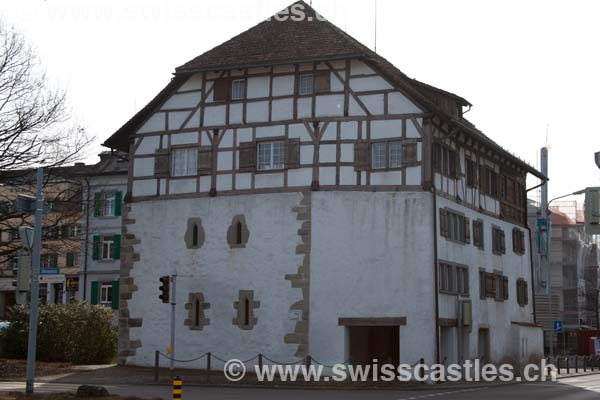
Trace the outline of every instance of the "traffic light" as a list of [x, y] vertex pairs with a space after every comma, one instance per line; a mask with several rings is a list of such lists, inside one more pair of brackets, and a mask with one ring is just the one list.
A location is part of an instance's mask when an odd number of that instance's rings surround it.
[[587, 234], [594, 235], [592, 234], [600, 235], [600, 187], [588, 187], [585, 191], [585, 230]]
[[161, 276], [160, 279], [161, 287], [160, 285], [159, 289], [161, 293], [159, 296], [159, 300], [160, 298], [163, 303], [169, 303], [170, 280], [170, 276]]

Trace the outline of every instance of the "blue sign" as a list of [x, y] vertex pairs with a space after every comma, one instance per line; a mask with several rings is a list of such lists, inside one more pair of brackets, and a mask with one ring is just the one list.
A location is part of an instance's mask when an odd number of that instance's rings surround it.
[[40, 274], [43, 275], [56, 275], [60, 273], [60, 269], [58, 268], [41, 268], [40, 270]]
[[553, 326], [555, 334], [559, 334], [563, 332], [563, 321], [559, 320], [555, 320], [554, 322], [553, 320]]

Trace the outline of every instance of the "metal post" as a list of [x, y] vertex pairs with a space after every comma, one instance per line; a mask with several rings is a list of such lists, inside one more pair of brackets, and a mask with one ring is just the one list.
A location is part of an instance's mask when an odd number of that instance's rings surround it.
[[43, 167], [38, 167], [37, 172], [36, 205], [35, 215], [33, 253], [32, 261], [30, 314], [29, 323], [29, 329], [27, 359], [26, 386], [26, 393], [30, 396], [34, 391], [36, 348], [38, 313], [39, 291], [40, 256], [41, 250], [41, 235], [42, 227], [43, 205], [42, 184], [43, 186]]
[[211, 352], [209, 352], [207, 353], [206, 370], [206, 376], [207, 382], [210, 382], [211, 364]]
[[157, 349], [155, 352], [155, 358], [154, 377], [154, 382], [158, 382], [159, 380], [159, 367], [160, 357], [160, 353]]
[[173, 274], [171, 277], [172, 286], [171, 301], [171, 328], [170, 345], [171, 351], [170, 368], [170, 372], [171, 380], [173, 380], [174, 372], [175, 347], [175, 321], [176, 299], [176, 280], [177, 274]]
[[180, 377], [176, 376], [172, 381], [172, 392], [173, 400], [178, 400], [182, 398], [182, 381]]
[[[539, 256], [540, 264], [539, 275], [538, 279], [545, 281], [545, 291], [548, 296], [549, 303], [549, 317], [554, 321], [552, 299], [551, 278], [550, 269], [549, 250], [551, 234], [550, 221], [548, 213], [548, 182], [545, 182], [541, 187], [540, 210], [539, 218], [544, 220], [545, 235], [540, 242]], [[548, 146], [543, 146], [540, 152], [540, 163], [541, 171], [544, 176], [548, 176]], [[551, 330], [549, 352], [550, 357], [554, 357], [554, 342], [556, 333]]]

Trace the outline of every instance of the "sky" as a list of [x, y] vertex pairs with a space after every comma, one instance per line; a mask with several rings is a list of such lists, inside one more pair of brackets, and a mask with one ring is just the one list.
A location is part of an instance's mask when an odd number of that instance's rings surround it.
[[[389, 0], [373, 0], [313, 0], [313, 7], [326, 18], [369, 47], [374, 48], [377, 31], [377, 51], [409, 76], [464, 97], [474, 105], [465, 116], [491, 138], [535, 167], [539, 166], [539, 148], [550, 146], [549, 185], [550, 199], [590, 186], [600, 186], [600, 169], [594, 164], [594, 153], [600, 150], [600, 128], [596, 122], [600, 109], [600, 25], [597, 21], [600, 10], [600, 1], [573, 1]], [[293, 0], [23, 0], [1, 0], [0, 18], [21, 32], [38, 53], [52, 84], [66, 90], [72, 121], [97, 138], [92, 154], [104, 149], [99, 145], [145, 105], [169, 80], [176, 67], [256, 24], [291, 4]], [[529, 187], [538, 183], [530, 178]]]

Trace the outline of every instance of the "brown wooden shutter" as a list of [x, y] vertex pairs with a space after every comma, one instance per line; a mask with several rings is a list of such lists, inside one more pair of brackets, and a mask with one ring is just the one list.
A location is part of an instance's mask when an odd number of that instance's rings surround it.
[[156, 152], [154, 158], [154, 177], [168, 177], [170, 173], [170, 154], [168, 150], [162, 150]]
[[322, 93], [330, 91], [330, 74], [329, 69], [325, 71], [317, 71], [314, 76], [314, 89], [315, 93]]
[[239, 150], [239, 172], [251, 172], [255, 170], [256, 164], [256, 147], [254, 142], [244, 142], [240, 143]]
[[489, 194], [488, 191], [488, 187], [486, 169], [484, 166], [480, 166], [479, 169], [479, 184], [480, 191], [484, 194]]
[[212, 146], [204, 146], [200, 148], [198, 159], [198, 175], [212, 175]]
[[508, 291], [509, 290], [508, 285], [508, 277], [504, 276], [502, 276], [502, 297], [505, 301], [506, 300], [509, 298]]
[[479, 273], [480, 285], [480, 297], [481, 299], [485, 299], [486, 295], [486, 274], [484, 271], [480, 270]]
[[526, 281], [522, 281], [523, 291], [523, 304], [526, 305], [528, 304], [528, 284]]
[[504, 254], [506, 253], [505, 234], [505, 232], [503, 231], [499, 231], [500, 247], [501, 253]]
[[230, 98], [230, 81], [227, 79], [221, 78], [214, 81], [213, 98], [214, 101], [224, 101]]
[[465, 243], [470, 243], [471, 232], [470, 231], [470, 219], [465, 217], [464, 220], [465, 241]]
[[417, 161], [417, 143], [413, 143], [409, 142], [410, 143], [404, 143], [403, 146], [403, 163], [407, 164], [412, 163], [416, 163]]
[[360, 171], [368, 169], [369, 165], [369, 147], [367, 142], [357, 142], [354, 146], [354, 165], [356, 171]]
[[287, 168], [299, 168], [300, 162], [300, 138], [295, 138], [293, 139], [288, 139], [287, 143], [286, 152], [285, 164]]
[[443, 208], [440, 208], [439, 212], [440, 234], [443, 237], [447, 237], [448, 233], [447, 228], [447, 210]]
[[495, 281], [496, 277], [495, 274], [486, 272], [485, 277], [486, 275], [486, 297], [490, 297], [495, 298], [496, 296], [496, 288]]
[[517, 228], [513, 228], [512, 234], [513, 250], [514, 253], [519, 253], [518, 234], [518, 230]]
[[460, 158], [460, 152], [458, 151], [456, 151], [454, 157], [454, 161], [455, 165], [454, 170], [455, 175], [453, 176], [456, 178], [460, 178], [462, 174]]

